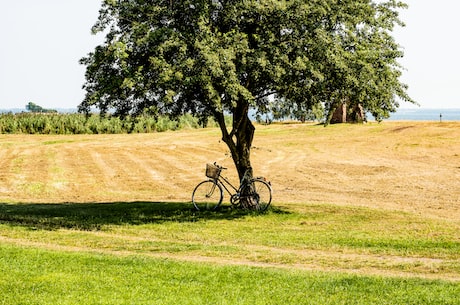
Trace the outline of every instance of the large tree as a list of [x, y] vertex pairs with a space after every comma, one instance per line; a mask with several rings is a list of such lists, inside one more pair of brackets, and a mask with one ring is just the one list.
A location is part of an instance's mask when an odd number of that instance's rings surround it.
[[[104, 32], [106, 41], [80, 61], [86, 66], [86, 97], [79, 107], [81, 112], [89, 112], [92, 106], [98, 107], [103, 113], [112, 109], [118, 115], [134, 115], [146, 112], [175, 116], [188, 112], [203, 118], [211, 116], [219, 123], [223, 140], [228, 146], [240, 177], [251, 167], [250, 154], [255, 128], [247, 114], [251, 108], [261, 112], [267, 112], [270, 99], [275, 98], [305, 111], [322, 106], [329, 113], [341, 102], [345, 100], [360, 104], [378, 119], [384, 118], [398, 107], [398, 100], [412, 101], [406, 93], [406, 86], [399, 81], [401, 69], [397, 61], [403, 54], [391, 35], [394, 26], [401, 23], [398, 17], [398, 9], [406, 7], [403, 3], [393, 0], [381, 1], [359, 0], [117, 0], [104, 0], [98, 20], [93, 28], [93, 33]], [[232, 115], [232, 126], [226, 126], [224, 115]]]

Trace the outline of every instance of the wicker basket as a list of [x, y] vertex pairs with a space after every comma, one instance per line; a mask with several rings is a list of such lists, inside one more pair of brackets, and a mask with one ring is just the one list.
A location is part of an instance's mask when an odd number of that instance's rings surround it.
[[212, 164], [206, 164], [206, 176], [210, 178], [215, 179], [219, 178], [220, 173], [222, 169]]

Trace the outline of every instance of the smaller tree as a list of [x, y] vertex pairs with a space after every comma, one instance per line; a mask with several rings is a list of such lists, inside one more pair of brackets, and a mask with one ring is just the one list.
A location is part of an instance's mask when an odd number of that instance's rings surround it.
[[46, 109], [32, 102], [29, 102], [26, 106], [26, 110], [31, 112], [34, 113], [57, 113], [57, 110], [50, 109]]

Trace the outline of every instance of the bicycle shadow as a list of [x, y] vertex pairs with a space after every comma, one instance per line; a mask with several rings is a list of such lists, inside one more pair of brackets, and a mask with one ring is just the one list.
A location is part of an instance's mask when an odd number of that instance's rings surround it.
[[221, 220], [231, 220], [241, 218], [253, 213], [246, 211], [238, 210], [225, 206], [215, 211], [195, 211], [190, 203], [168, 202], [153, 202], [135, 201], [133, 202], [76, 203], [22, 203], [14, 204], [0, 203], [0, 224], [5, 224], [13, 226], [20, 226], [38, 230], [76, 229], [81, 230], [101, 230], [104, 226], [113, 225], [139, 225], [153, 223], [176, 222], [191, 222]]

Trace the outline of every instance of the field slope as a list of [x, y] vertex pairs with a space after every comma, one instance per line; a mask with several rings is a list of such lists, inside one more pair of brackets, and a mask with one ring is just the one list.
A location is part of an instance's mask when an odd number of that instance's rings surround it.
[[[266, 176], [271, 180], [275, 191], [275, 204], [316, 202], [397, 210], [458, 220], [460, 195], [460, 123], [442, 123], [386, 122], [382, 124], [332, 126], [328, 127], [292, 124], [265, 126], [257, 126], [252, 157], [256, 175]], [[0, 199], [4, 202], [51, 202], [158, 201], [189, 201], [194, 186], [204, 178], [205, 163], [215, 161], [230, 168], [228, 177], [235, 179], [232, 161], [217, 129], [203, 129], [149, 134], [56, 136], [0, 135]]]
[[[460, 123], [385, 122], [381, 124], [323, 126], [303, 124], [280, 124], [257, 127], [252, 156], [255, 173], [270, 179], [274, 190], [273, 209], [262, 215], [232, 211], [228, 206], [228, 195], [222, 210], [212, 213], [197, 213], [191, 209], [190, 198], [194, 186], [204, 178], [205, 163], [216, 161], [230, 169], [224, 174], [236, 182], [235, 174], [226, 147], [219, 139], [219, 130], [214, 128], [149, 134], [119, 135], [72, 135], [60, 136], [0, 135], [0, 245], [4, 252], [22, 257], [34, 256], [31, 249], [43, 251], [41, 257], [49, 257], [61, 253], [63, 261], [69, 255], [106, 256], [127, 267], [117, 260], [135, 261], [132, 265], [139, 267], [143, 260], [168, 261], [172, 264], [187, 263], [209, 266], [203, 268], [258, 268], [311, 276], [312, 272], [321, 272], [321, 277], [352, 276], [393, 279], [406, 279], [455, 283], [440, 291], [448, 296], [442, 303], [448, 304], [453, 291], [458, 292], [460, 277]], [[12, 275], [20, 266], [0, 258], [1, 267], [11, 266]], [[247, 269], [237, 269], [248, 277]], [[84, 256], [72, 259], [85, 261]], [[379, 281], [369, 285], [380, 286]]]

